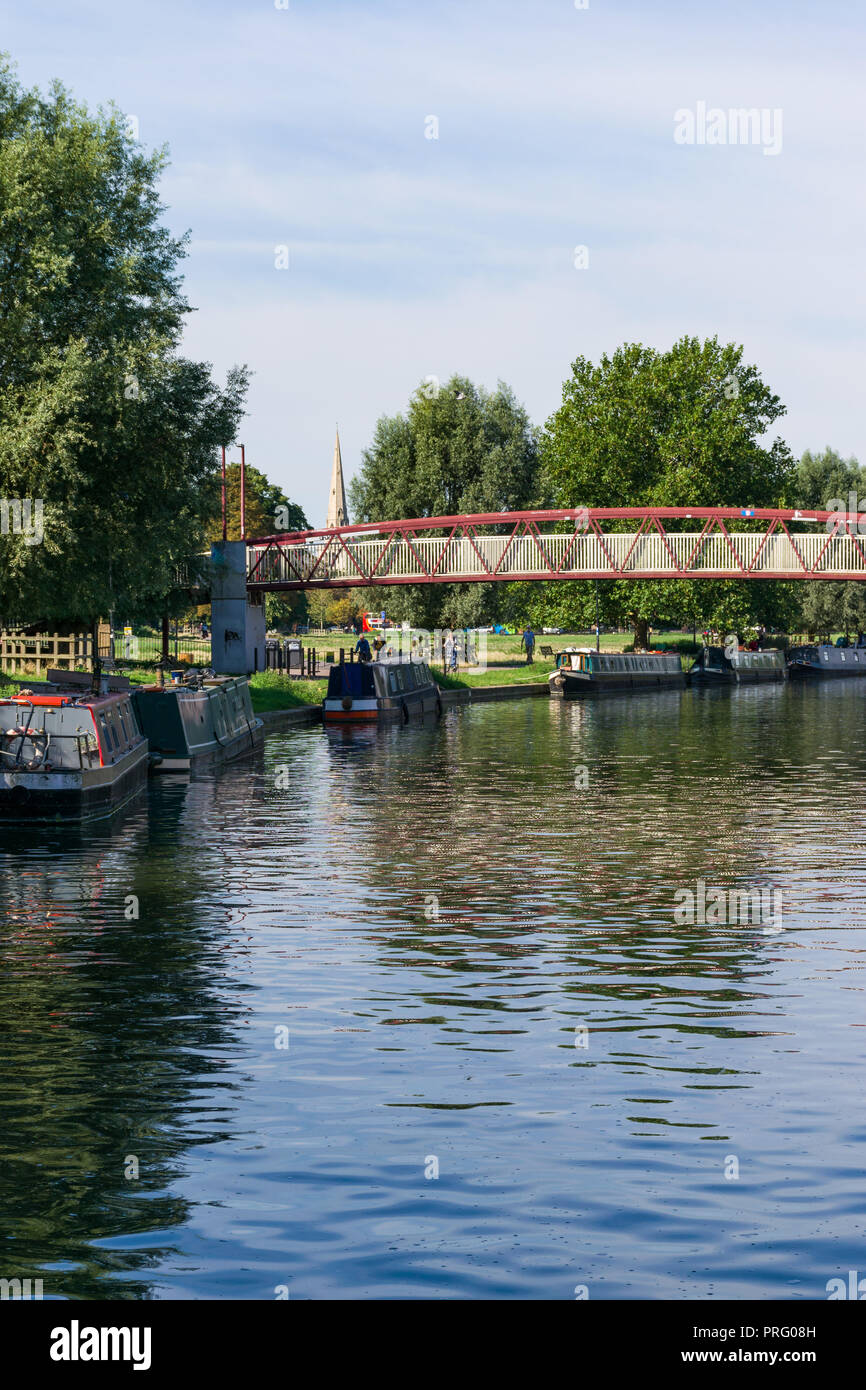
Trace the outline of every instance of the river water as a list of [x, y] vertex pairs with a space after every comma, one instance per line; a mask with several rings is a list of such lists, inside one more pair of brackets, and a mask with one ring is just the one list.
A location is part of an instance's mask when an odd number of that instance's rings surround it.
[[[866, 1270], [864, 1234], [864, 815], [866, 682], [670, 693], [583, 704], [528, 700], [448, 710], [440, 723], [331, 733], [315, 728], [270, 736], [256, 757], [184, 782], [159, 780], [113, 829], [5, 832], [0, 853], [0, 1220], [2, 1277], [42, 1277], [46, 1297], [147, 1298], [826, 1298], [827, 1280]], [[681, 921], [674, 909], [711, 888], [780, 891], [772, 922]]]

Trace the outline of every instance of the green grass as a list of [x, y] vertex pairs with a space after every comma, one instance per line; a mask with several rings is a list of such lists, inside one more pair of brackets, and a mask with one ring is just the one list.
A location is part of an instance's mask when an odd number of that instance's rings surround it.
[[314, 680], [291, 678], [282, 672], [270, 670], [253, 674], [249, 679], [253, 709], [257, 713], [321, 704], [327, 685], [327, 679]]
[[483, 686], [485, 687], [530, 684], [545, 684], [553, 665], [549, 660], [536, 659], [535, 663], [491, 668], [479, 673], [444, 674], [438, 669], [432, 669], [437, 683], [444, 689], [464, 689]]

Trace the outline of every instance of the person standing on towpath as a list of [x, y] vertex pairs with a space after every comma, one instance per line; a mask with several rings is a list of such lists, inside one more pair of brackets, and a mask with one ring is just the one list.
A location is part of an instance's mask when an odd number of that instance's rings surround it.
[[521, 647], [525, 647], [526, 653], [526, 660], [528, 664], [533, 662], [533, 657], [535, 641], [535, 635], [530, 625], [527, 625], [522, 635], [521, 642]]

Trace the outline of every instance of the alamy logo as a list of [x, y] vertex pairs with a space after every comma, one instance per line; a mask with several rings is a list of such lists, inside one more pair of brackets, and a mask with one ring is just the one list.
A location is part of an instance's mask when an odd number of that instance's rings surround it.
[[674, 893], [678, 903], [674, 910], [674, 921], [679, 925], [700, 925], [723, 926], [730, 925], [761, 926], [765, 935], [781, 932], [780, 917], [782, 905], [782, 892], [771, 888], [735, 889], [707, 888], [705, 880], [698, 880], [696, 889], [679, 889]]
[[149, 1369], [151, 1364], [151, 1328], [145, 1328], [80, 1326], [79, 1320], [72, 1320], [70, 1327], [55, 1327], [51, 1332], [50, 1358], [56, 1361], [132, 1361], [134, 1371]]
[[828, 533], [838, 532], [852, 534], [866, 534], [866, 499], [859, 498], [855, 489], [848, 492], [847, 502], [840, 498], [830, 498], [824, 510], [836, 514], [825, 521], [825, 528]]
[[22, 535], [27, 545], [36, 545], [41, 543], [44, 537], [43, 520], [43, 500], [0, 498], [0, 535]]
[[708, 108], [706, 102], [698, 100], [695, 111], [683, 108], [674, 113], [674, 142], [683, 145], [760, 145], [765, 156], [776, 156], [782, 151], [782, 110], [778, 108]]
[[866, 1300], [866, 1278], [860, 1278], [857, 1271], [849, 1269], [847, 1287], [844, 1279], [840, 1277], [832, 1278], [827, 1282], [826, 1287], [829, 1301], [840, 1300], [851, 1300], [862, 1301]]
[[39, 1278], [32, 1280], [28, 1278], [23, 1279], [17, 1278], [0, 1278], [0, 1300], [43, 1300], [43, 1280]]

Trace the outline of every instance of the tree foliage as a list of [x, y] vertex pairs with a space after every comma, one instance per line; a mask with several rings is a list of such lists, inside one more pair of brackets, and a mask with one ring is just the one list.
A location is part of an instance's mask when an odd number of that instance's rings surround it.
[[[350, 511], [356, 522], [517, 510], [533, 506], [539, 501], [538, 437], [525, 410], [502, 381], [492, 393], [457, 374], [438, 390], [422, 386], [412, 396], [406, 415], [380, 418], [371, 447], [364, 452], [361, 472], [350, 484]], [[375, 609], [387, 608], [388, 616], [431, 628], [446, 622], [469, 626], [494, 616], [500, 585], [407, 586], [389, 591], [385, 605], [381, 590], [363, 591], [364, 606]]]
[[[563, 389], [562, 405], [549, 421], [541, 448], [546, 486], [557, 506], [781, 506], [794, 467], [788, 448], [779, 437], [767, 446], [763, 438], [785, 409], [736, 345], [684, 337], [666, 352], [628, 343], [595, 364], [579, 356]], [[790, 610], [792, 599], [782, 588], [762, 581], [635, 581], [606, 581], [599, 585], [603, 621], [621, 623], [630, 618], [639, 640], [649, 620], [709, 622], [735, 628], [754, 620], [778, 623]], [[584, 622], [594, 607], [594, 584], [550, 585], [549, 600], [561, 622]]]
[[0, 535], [0, 613], [7, 619], [90, 619], [114, 609], [129, 616], [160, 611], [178, 560], [201, 547], [207, 522], [213, 512], [216, 445], [233, 441], [242, 411], [248, 373], [242, 367], [233, 368], [222, 390], [212, 381], [210, 365], [186, 360], [177, 351], [187, 306], [178, 269], [185, 254], [185, 238], [174, 238], [162, 224], [157, 182], [166, 162], [166, 152], [143, 153], [114, 107], [92, 114], [57, 83], [44, 95], [22, 89], [7, 61], [0, 59], [0, 498], [42, 501], [44, 540], [33, 545], [21, 534]]
[[[279, 530], [295, 531], [309, 529], [310, 524], [301, 506], [291, 502], [279, 485], [273, 483], [259, 470], [247, 463], [245, 470], [245, 531], [248, 539], [275, 534]], [[227, 538], [231, 540], [240, 538], [240, 498], [241, 468], [239, 462], [230, 462], [226, 466]], [[221, 470], [213, 477], [212, 502], [213, 514], [208, 526], [207, 539], [212, 542], [222, 538], [221, 498]], [[281, 526], [284, 514], [288, 523]]]
[[[834, 510], [841, 506], [846, 510], [859, 511], [861, 501], [866, 509], [866, 471], [854, 458], [844, 459], [835, 451], [828, 447], [819, 454], [806, 450], [801, 457], [792, 482], [793, 506], [806, 509]], [[858, 631], [866, 629], [866, 593], [862, 582], [838, 582], [821, 580], [799, 585], [800, 623], [804, 632], [827, 636], [840, 628]], [[864, 546], [866, 539], [859, 527], [866, 529], [866, 520], [857, 523]]]

